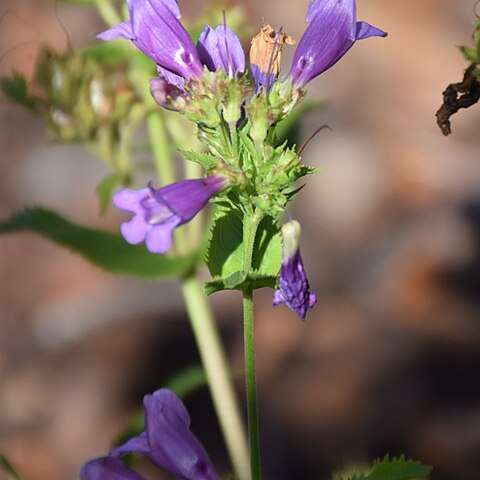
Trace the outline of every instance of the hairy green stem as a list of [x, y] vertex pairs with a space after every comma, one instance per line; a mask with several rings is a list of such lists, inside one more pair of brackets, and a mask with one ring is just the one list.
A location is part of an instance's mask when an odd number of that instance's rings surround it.
[[[261, 466], [258, 415], [255, 356], [254, 333], [253, 302], [253, 291], [251, 287], [247, 287], [243, 292], [244, 330], [245, 367], [247, 402], [248, 427], [251, 473], [252, 480], [261, 480]], [[256, 234], [260, 220], [255, 213], [251, 216], [244, 215], [243, 233], [244, 247], [243, 267], [245, 271], [252, 272], [252, 264]]]
[[[235, 473], [239, 480], [249, 480], [249, 459], [247, 443], [241, 415], [228, 367], [228, 363], [214, 317], [196, 271], [192, 271], [189, 275], [181, 279], [183, 294], [190, 322], [198, 348], [203, 367], [205, 371], [214, 406]], [[163, 117], [161, 112], [155, 112], [150, 115], [147, 121], [150, 139], [160, 183], [164, 185], [175, 181], [175, 174]], [[180, 252], [184, 252], [191, 247], [189, 240], [183, 230], [179, 229], [178, 234], [175, 239]]]
[[201, 283], [195, 273], [183, 279], [182, 288], [187, 309], [202, 361], [206, 374], [213, 402], [236, 475], [241, 480], [249, 480], [249, 459], [244, 429], [237, 400], [227, 368], [228, 362], [225, 355], [219, 333]]

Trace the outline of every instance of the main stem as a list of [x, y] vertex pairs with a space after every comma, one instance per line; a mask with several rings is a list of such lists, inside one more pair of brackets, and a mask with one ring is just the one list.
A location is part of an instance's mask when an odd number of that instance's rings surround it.
[[[206, 375], [211, 396], [225, 442], [236, 476], [240, 480], [249, 480], [249, 457], [245, 431], [239, 407], [228, 367], [229, 363], [226, 357], [215, 319], [196, 271], [193, 271], [182, 279], [182, 290], [190, 323]], [[160, 183], [164, 185], [175, 181], [175, 172], [163, 118], [161, 112], [154, 112], [148, 118], [147, 122], [151, 144]], [[195, 243], [198, 239], [186, 236], [184, 231], [180, 230], [175, 237], [177, 251], [185, 253], [191, 249], [190, 239]]]
[[[245, 368], [247, 400], [248, 430], [250, 455], [251, 475], [252, 480], [261, 480], [261, 467], [259, 433], [257, 395], [254, 335], [253, 304], [253, 291], [251, 287], [246, 287], [243, 292], [244, 331]], [[258, 215], [254, 214], [251, 216], [244, 215], [243, 235], [244, 245], [244, 255], [243, 262], [245, 271], [252, 272], [252, 264], [255, 238], [259, 222]]]

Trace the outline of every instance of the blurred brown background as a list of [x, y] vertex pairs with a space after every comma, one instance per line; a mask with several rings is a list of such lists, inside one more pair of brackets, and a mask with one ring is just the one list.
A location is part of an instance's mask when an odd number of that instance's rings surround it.
[[[359, 17], [389, 32], [389, 38], [360, 41], [339, 64], [310, 85], [309, 96], [327, 99], [326, 108], [303, 119], [303, 138], [325, 122], [335, 130], [317, 137], [304, 152], [305, 162], [325, 169], [325, 173], [310, 179], [292, 210], [303, 226], [303, 254], [312, 286], [320, 301], [303, 325], [286, 308], [271, 309], [272, 291], [262, 290], [256, 296], [256, 338], [265, 479], [326, 479], [342, 465], [362, 464], [382, 455], [404, 453], [435, 466], [434, 480], [478, 480], [480, 476], [480, 105], [453, 117], [453, 136], [444, 138], [436, 126], [434, 116], [446, 84], [460, 80], [466, 65], [455, 46], [471, 42], [474, 0], [358, 0]], [[0, 237], [0, 447], [26, 479], [74, 480], [84, 460], [107, 452], [111, 441], [122, 431], [143, 395], [198, 359], [176, 283], [147, 284], [105, 274], [81, 259], [30, 233]], [[0, 219], [28, 205], [43, 204], [90, 225], [116, 227], [119, 218], [112, 211], [107, 218], [99, 218], [94, 188], [107, 171], [80, 147], [51, 147], [42, 122], [20, 108], [2, 100], [0, 104]], [[41, 43], [65, 50], [67, 43], [51, 0], [0, 0], [0, 75], [17, 70], [30, 75]], [[303, 30], [307, 1], [244, 0], [251, 22], [260, 27], [262, 17], [299, 39]], [[229, 468], [207, 392], [204, 388], [187, 399], [194, 427], [222, 472]], [[241, 303], [237, 294], [218, 294], [212, 298], [234, 366], [242, 366]], [[104, 27], [94, 13], [83, 7], [59, 5], [58, 11], [74, 47], [90, 41]], [[186, 18], [193, 19], [206, 1], [179, 1]], [[238, 392], [243, 396], [243, 379], [238, 377]], [[285, 51], [285, 70], [293, 51]]]

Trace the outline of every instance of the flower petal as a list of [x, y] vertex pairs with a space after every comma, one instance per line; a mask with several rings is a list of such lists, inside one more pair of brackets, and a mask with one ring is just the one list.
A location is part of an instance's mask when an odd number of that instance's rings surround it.
[[117, 192], [113, 195], [112, 201], [115, 207], [120, 210], [132, 213], [138, 213], [143, 211], [141, 204], [142, 199], [144, 199], [149, 194], [149, 189], [145, 188], [137, 191], [129, 189], [124, 189]]
[[122, 456], [131, 453], [141, 454], [148, 455], [150, 450], [149, 449], [146, 433], [142, 432], [141, 434], [129, 440], [121, 446], [116, 447], [112, 449], [110, 454], [114, 456]]
[[226, 179], [219, 176], [213, 176], [203, 179], [192, 179], [180, 181], [153, 191], [153, 194], [159, 202], [164, 202], [172, 212], [180, 217], [181, 221], [178, 225], [188, 222], [202, 209], [203, 209], [210, 199], [222, 189], [226, 186]]
[[308, 309], [313, 307], [316, 302], [316, 294], [310, 293], [309, 284], [305, 271], [299, 248], [300, 230], [300, 225], [297, 221], [293, 220], [282, 225], [282, 263], [280, 276], [278, 280], [279, 288], [274, 294], [273, 307], [283, 303], [294, 312], [303, 320], [306, 316]]
[[360, 40], [375, 36], [380, 37], [385, 37], [389, 34], [373, 26], [366, 22], [360, 21], [362, 22], [357, 22], [356, 29], [356, 40]]
[[113, 457], [102, 457], [92, 460], [84, 465], [80, 473], [81, 480], [145, 480], [145, 478], [124, 466], [120, 459]]
[[197, 45], [197, 49], [201, 61], [210, 71], [225, 70], [232, 79], [237, 72], [243, 73], [245, 70], [245, 55], [239, 37], [225, 24], [218, 26], [214, 29], [207, 25], [199, 38]]
[[122, 235], [129, 244], [136, 245], [141, 243], [144, 241], [148, 231], [153, 227], [148, 224], [142, 214], [136, 214], [130, 221], [122, 223], [120, 230]]
[[151, 450], [150, 458], [160, 466], [173, 474], [187, 480], [217, 480], [218, 477], [205, 451], [200, 443], [189, 429], [190, 419], [186, 410], [180, 399], [170, 390], [162, 389], [151, 395], [145, 396], [144, 401], [147, 439]]
[[160, 224], [152, 226], [147, 232], [145, 238], [146, 247], [150, 252], [162, 254], [171, 248], [173, 241], [173, 231], [179, 224], [180, 220], [178, 217], [174, 217], [169, 220]]
[[269, 92], [272, 86], [277, 79], [278, 75], [274, 73], [263, 72], [257, 65], [251, 64], [250, 68], [253, 78], [255, 86], [255, 89], [257, 93], [263, 89], [267, 92]]
[[110, 41], [119, 38], [123, 38], [131, 41], [134, 37], [132, 30], [130, 21], [126, 21], [107, 30], [99, 34], [98, 34], [96, 38], [106, 41]]
[[181, 76], [187, 80], [192, 77], [199, 77], [204, 72], [195, 47], [189, 34], [179, 21], [180, 14], [176, 0], [128, 0], [128, 7], [130, 15], [130, 20], [100, 34], [99, 39], [110, 40], [114, 38], [128, 38], [143, 52], [164, 69]]
[[294, 56], [290, 74], [296, 84], [301, 87], [336, 63], [352, 46], [356, 38], [356, 9], [354, 0], [317, 0], [310, 5], [308, 17], [310, 23], [300, 40]]

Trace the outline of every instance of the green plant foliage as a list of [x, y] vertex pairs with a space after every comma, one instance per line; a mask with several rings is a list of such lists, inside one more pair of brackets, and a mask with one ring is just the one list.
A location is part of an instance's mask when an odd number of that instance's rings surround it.
[[323, 103], [318, 101], [306, 101], [295, 109], [283, 120], [276, 126], [275, 132], [277, 139], [276, 145], [279, 146], [287, 142], [288, 147], [292, 147], [299, 144], [300, 137], [299, 136], [302, 118], [309, 113], [322, 108]]
[[430, 475], [432, 468], [428, 466], [424, 465], [419, 462], [411, 460], [406, 460], [404, 456], [390, 459], [387, 455], [383, 460], [377, 460], [374, 464], [373, 468], [369, 474], [356, 474], [347, 478], [345, 477], [341, 480], [418, 480], [425, 479]]
[[5, 456], [0, 453], [0, 471], [3, 471], [6, 475], [8, 480], [21, 480], [21, 478], [12, 466]]
[[215, 220], [212, 230], [210, 245], [207, 257], [207, 265], [213, 278], [205, 287], [208, 294], [227, 289], [236, 289], [241, 290], [249, 285], [255, 288], [274, 287], [281, 263], [281, 256], [282, 248], [280, 235], [274, 221], [271, 217], [265, 217], [258, 227], [255, 243], [252, 264], [253, 272], [245, 271], [243, 263], [244, 250], [243, 245], [243, 232], [242, 219], [233, 212], [226, 213], [222, 211]]
[[179, 148], [179, 152], [188, 160], [199, 164], [208, 170], [211, 167], [215, 167], [218, 163], [218, 159], [210, 154], [191, 151], [180, 149]]
[[15, 215], [8, 220], [0, 223], [0, 234], [27, 231], [35, 232], [81, 255], [95, 265], [108, 272], [137, 277], [150, 280], [182, 276], [192, 269], [199, 260], [200, 254], [196, 253], [188, 256], [175, 258], [150, 253], [143, 245], [137, 246], [128, 245], [120, 235], [75, 224], [56, 213], [42, 208], [32, 208]]
[[15, 73], [10, 77], [4, 77], [0, 78], [0, 90], [4, 96], [17, 103], [33, 111], [37, 110], [37, 99], [29, 94], [27, 82], [25, 77], [19, 73]]
[[113, 173], [104, 178], [98, 185], [96, 189], [97, 198], [99, 202], [100, 212], [102, 215], [106, 213], [110, 205], [113, 194], [117, 187], [124, 182], [124, 175], [117, 173]]

